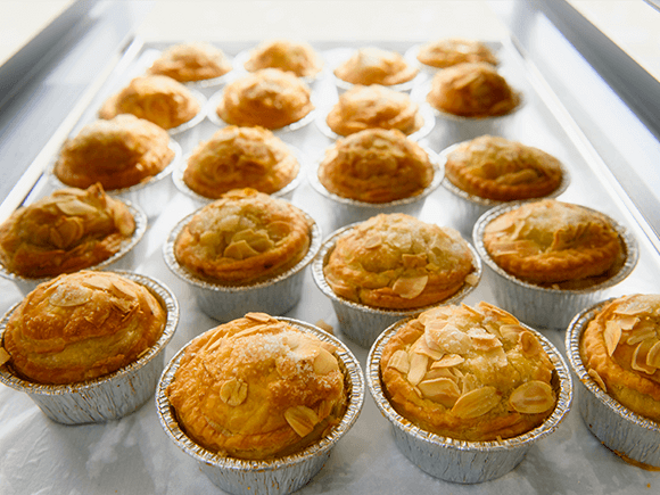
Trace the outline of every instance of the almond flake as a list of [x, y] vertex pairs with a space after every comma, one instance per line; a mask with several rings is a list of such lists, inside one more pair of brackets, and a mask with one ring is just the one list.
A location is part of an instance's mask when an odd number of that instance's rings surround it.
[[84, 278], [83, 285], [94, 289], [107, 290], [111, 290], [111, 282], [105, 276], [95, 274]]
[[1, 366], [7, 363], [11, 358], [10, 354], [4, 349], [5, 348], [0, 347], [0, 366]]
[[316, 425], [320, 421], [315, 411], [303, 405], [299, 405], [297, 406], [290, 407], [285, 411], [284, 416], [287, 422], [291, 427], [301, 438], [304, 437], [313, 431]]
[[434, 369], [432, 365], [431, 368], [424, 377], [424, 380], [431, 380], [439, 378], [447, 378], [457, 382], [457, 378], [452, 372], [449, 368], [440, 368]]
[[621, 315], [638, 315], [652, 312], [652, 308], [644, 301], [637, 301], [633, 300], [628, 302], [625, 306], [623, 305], [618, 307], [614, 309], [614, 313]]
[[500, 404], [501, 398], [496, 388], [491, 386], [487, 386], [475, 389], [460, 396], [452, 408], [452, 413], [456, 416], [462, 419], [469, 419], [481, 416]]
[[655, 337], [656, 333], [655, 328], [645, 327], [637, 330], [633, 330], [629, 335], [625, 343], [629, 345], [634, 345], [639, 343], [647, 339]]
[[236, 242], [232, 242], [224, 251], [223, 255], [230, 258], [240, 260], [258, 255], [259, 253], [254, 249], [244, 240], [241, 240]]
[[467, 335], [472, 339], [472, 343], [475, 349], [485, 351], [489, 351], [497, 348], [502, 346], [501, 341], [494, 335], [487, 332], [481, 328], [477, 327], [468, 330]]
[[85, 203], [77, 199], [73, 198], [66, 201], [59, 201], [55, 203], [57, 207], [60, 211], [66, 215], [73, 216], [79, 216], [92, 215], [96, 213], [97, 209], [92, 206]]
[[441, 359], [445, 354], [441, 351], [432, 349], [428, 344], [427, 339], [423, 337], [417, 340], [411, 349], [414, 353], [426, 355], [431, 359], [435, 361]]
[[622, 330], [632, 330], [639, 320], [639, 318], [635, 316], [621, 316], [616, 319], [616, 321]]
[[514, 390], [511, 395], [509, 401], [512, 408], [518, 412], [525, 414], [533, 414], [545, 412], [554, 406], [555, 402], [555, 397], [552, 388], [545, 382], [537, 380], [532, 380], [521, 385]]
[[510, 343], [515, 343], [519, 342], [519, 337], [521, 333], [527, 331], [518, 324], [513, 325], [507, 324], [508, 325], [503, 325], [498, 329], [504, 340]]
[[606, 326], [603, 332], [603, 337], [608, 355], [612, 356], [618, 345], [621, 338], [622, 330], [617, 321], [607, 321]]
[[595, 369], [589, 369], [588, 374], [597, 384], [604, 392], [607, 392], [607, 387], [605, 383], [602, 378]]
[[524, 329], [519, 335], [519, 342], [521, 349], [522, 353], [527, 357], [532, 358], [542, 353], [543, 350], [537, 338], [530, 332]]
[[430, 380], [426, 380], [419, 383], [418, 387], [424, 397], [428, 398], [436, 402], [440, 402], [447, 407], [452, 407], [460, 396], [460, 390], [454, 381], [448, 378], [438, 378]]
[[234, 377], [223, 384], [220, 391], [220, 397], [222, 401], [231, 406], [237, 406], [241, 404], [246, 400], [248, 391], [248, 384]]
[[373, 249], [378, 247], [382, 245], [382, 239], [380, 235], [376, 234], [375, 235], [371, 235], [366, 241], [364, 244], [364, 248], [367, 249]]
[[649, 350], [646, 357], [646, 364], [650, 367], [660, 369], [660, 342], [656, 342]]
[[431, 369], [448, 368], [455, 366], [464, 362], [466, 360], [461, 356], [456, 354], [444, 355], [440, 360], [439, 360], [431, 364]]
[[319, 354], [316, 357], [313, 362], [313, 368], [315, 373], [321, 375], [325, 375], [333, 371], [337, 371], [339, 368], [336, 358], [334, 356], [324, 349], [319, 348], [320, 350]]
[[480, 309], [487, 313], [490, 313], [496, 316], [502, 325], [518, 325], [521, 323], [513, 315], [502, 309], [489, 303], [483, 301], [478, 304]]
[[409, 371], [407, 375], [407, 380], [414, 386], [418, 385], [418, 383], [422, 380], [426, 373], [429, 359], [427, 356], [420, 354], [413, 353], [410, 357], [410, 367]]
[[260, 323], [266, 323], [276, 319], [271, 316], [271, 315], [265, 313], [257, 312], [250, 312], [246, 314], [245, 313], [245, 318]]
[[318, 327], [327, 333], [331, 334], [329, 335], [334, 335], [333, 331], [333, 327], [322, 319], [319, 319], [314, 325]]
[[420, 295], [425, 288], [428, 282], [428, 275], [421, 275], [423, 276], [409, 277], [401, 277], [396, 280], [392, 286], [392, 290], [401, 297], [405, 299], [412, 299]]
[[403, 254], [401, 259], [403, 264], [404, 268], [415, 268], [422, 267], [426, 266], [427, 262], [427, 258], [426, 254], [423, 253], [415, 255], [407, 254]]
[[138, 299], [138, 294], [135, 288], [128, 283], [120, 279], [115, 279], [111, 281], [111, 288], [117, 292], [120, 297], [126, 297], [132, 299]]
[[92, 292], [90, 289], [81, 286], [77, 287], [67, 287], [60, 284], [49, 297], [49, 303], [54, 306], [63, 307], [72, 307], [84, 304], [91, 298]]
[[400, 349], [399, 348], [390, 358], [387, 367], [396, 369], [404, 375], [408, 373], [410, 369], [410, 364], [408, 358], [408, 353]]
[[648, 354], [653, 347], [658, 341], [658, 339], [655, 338], [651, 339], [647, 339], [639, 343], [633, 354], [631, 362], [631, 368], [634, 370], [643, 372], [651, 375], [655, 373], [656, 369], [657, 368], [647, 365], [647, 360]]

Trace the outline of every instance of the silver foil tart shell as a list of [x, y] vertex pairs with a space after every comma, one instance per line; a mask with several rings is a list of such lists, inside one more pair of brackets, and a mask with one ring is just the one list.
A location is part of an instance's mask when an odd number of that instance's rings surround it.
[[384, 329], [404, 318], [413, 316], [433, 307], [449, 304], [456, 304], [462, 300], [475, 289], [481, 279], [482, 269], [481, 261], [477, 253], [472, 246], [468, 244], [472, 255], [474, 270], [471, 275], [476, 279], [473, 284], [465, 282], [460, 290], [445, 300], [426, 306], [404, 310], [390, 310], [382, 308], [377, 308], [354, 302], [336, 295], [326, 280], [323, 271], [339, 237], [348, 232], [358, 224], [349, 225], [334, 232], [325, 240], [317, 256], [312, 263], [312, 273], [314, 281], [323, 294], [330, 299], [335, 312], [343, 334], [362, 347], [369, 348]]
[[[12, 369], [10, 363], [0, 366], [0, 382], [18, 391], [26, 393], [37, 405], [47, 417], [56, 422], [69, 425], [104, 422], [119, 419], [137, 410], [152, 397], [165, 362], [164, 350], [175, 332], [179, 318], [179, 305], [171, 290], [156, 280], [141, 274], [117, 271], [116, 273], [145, 287], [156, 297], [167, 313], [166, 325], [160, 338], [147, 352], [134, 362], [116, 371], [93, 380], [63, 385], [50, 385], [36, 383], [19, 377]], [[7, 322], [20, 303], [16, 303], [4, 316], [0, 322], [0, 338], [4, 344], [4, 339]]]
[[200, 139], [200, 124], [206, 119], [206, 114], [207, 98], [200, 92], [196, 90], [191, 90], [191, 92], [199, 104], [200, 108], [199, 112], [190, 120], [174, 128], [167, 130], [168, 134], [176, 139], [180, 145], [184, 153], [188, 153], [194, 149]]
[[570, 373], [564, 359], [554, 346], [538, 332], [524, 325], [522, 325], [536, 336], [553, 364], [558, 380], [557, 403], [553, 412], [542, 425], [524, 434], [511, 438], [495, 441], [473, 442], [443, 437], [419, 428], [403, 417], [392, 406], [384, 393], [380, 370], [380, 363], [383, 350], [387, 343], [407, 320], [403, 320], [387, 328], [374, 343], [368, 355], [366, 374], [367, 385], [377, 407], [391, 424], [395, 442], [399, 450], [415, 465], [430, 475], [447, 481], [467, 484], [480, 483], [503, 476], [516, 467], [524, 458], [528, 450], [533, 444], [554, 432], [569, 412], [573, 394], [573, 388]]
[[[95, 265], [83, 269], [89, 270], [131, 270], [139, 261], [140, 256], [136, 253], [138, 245], [146, 231], [148, 223], [146, 214], [139, 208], [127, 201], [123, 201], [128, 208], [135, 222], [135, 228], [131, 237], [123, 242], [120, 248], [115, 254], [103, 261]], [[21, 276], [7, 270], [5, 266], [0, 263], [0, 277], [8, 280], [12, 282], [16, 285], [23, 295], [27, 295], [40, 284], [56, 277], [55, 276], [35, 278]]]
[[587, 428], [609, 449], [626, 460], [641, 464], [644, 468], [656, 470], [660, 469], [660, 425], [631, 411], [606, 393], [593, 379], [588, 373], [582, 361], [580, 353], [580, 342], [583, 334], [589, 324], [600, 310], [613, 299], [610, 299], [596, 304], [583, 310], [575, 316], [568, 327], [565, 338], [568, 361], [579, 382], [577, 398], [579, 411]]
[[330, 213], [330, 223], [333, 228], [337, 228], [350, 224], [366, 220], [378, 214], [403, 213], [417, 217], [421, 212], [428, 196], [439, 187], [444, 175], [444, 160], [428, 148], [422, 147], [429, 157], [434, 169], [434, 175], [430, 184], [417, 195], [385, 203], [369, 203], [339, 196], [327, 190], [318, 179], [317, 167], [309, 168], [307, 176], [312, 187], [323, 199], [324, 209]]
[[180, 360], [187, 346], [181, 349], [167, 365], [158, 384], [156, 395], [156, 403], [159, 420], [168, 437], [183, 451], [198, 462], [201, 470], [212, 482], [223, 490], [234, 495], [250, 495], [257, 494], [282, 495], [290, 493], [306, 485], [322, 467], [328, 458], [331, 450], [341, 437], [347, 433], [357, 420], [363, 404], [365, 391], [364, 376], [358, 361], [345, 344], [313, 325], [293, 319], [280, 317], [278, 319], [337, 347], [336, 354], [346, 378], [346, 387], [348, 394], [348, 405], [341, 422], [319, 441], [298, 453], [271, 460], [251, 461], [225, 456], [209, 451], [192, 441], [178, 423], [176, 414], [167, 397], [166, 392], [180, 364]]
[[[172, 172], [172, 179], [177, 189], [186, 196], [193, 200], [194, 206], [198, 208], [202, 207], [216, 200], [215, 199], [206, 197], [191, 189], [186, 183], [183, 178], [184, 174], [190, 155], [186, 155], [183, 159]], [[287, 146], [295, 156], [298, 162], [299, 166], [298, 172], [292, 180], [281, 189], [270, 194], [273, 197], [291, 201], [295, 191], [301, 182], [302, 172], [305, 162], [301, 151], [287, 144]]]
[[[488, 253], [483, 242], [483, 236], [486, 226], [500, 215], [519, 207], [526, 202], [511, 202], [492, 209], [483, 214], [474, 225], [473, 234], [473, 242], [488, 271], [489, 275], [493, 278], [495, 299], [498, 305], [521, 320], [531, 325], [549, 329], [565, 329], [575, 315], [601, 298], [604, 292], [622, 281], [630, 274], [636, 265], [639, 255], [638, 245], [632, 234], [620, 224], [607, 217], [617, 232], [624, 247], [626, 256], [623, 265], [609, 278], [602, 282], [583, 289], [559, 289], [542, 287], [518, 279], [505, 271], [495, 263]], [[602, 215], [601, 212], [584, 207], [590, 210]]]
[[224, 285], [199, 278], [180, 264], [174, 253], [174, 245], [181, 231], [196, 213], [195, 211], [179, 222], [170, 233], [163, 247], [163, 255], [167, 266], [173, 273], [188, 284], [199, 307], [206, 315], [220, 322], [227, 322], [242, 317], [249, 312], [264, 312], [275, 316], [284, 314], [294, 307], [301, 297], [305, 267], [310, 264], [321, 246], [322, 235], [319, 225], [314, 221], [311, 231], [311, 241], [307, 254], [299, 263], [285, 272], [265, 281], [247, 285]]
[[[454, 184], [445, 176], [442, 182], [443, 188], [450, 192], [451, 204], [446, 205], [448, 209], [452, 212], [452, 216], [458, 229], [465, 235], [470, 236], [475, 223], [480, 216], [490, 209], [508, 203], [507, 201], [502, 201], [485, 198], [466, 192]], [[562, 180], [558, 188], [551, 193], [542, 197], [545, 198], [555, 198], [562, 194], [568, 187], [570, 183], [570, 174], [567, 168], [560, 162], [562, 173]], [[449, 154], [457, 148], [461, 143], [456, 143], [439, 153], [445, 164]], [[539, 197], [527, 200], [532, 201], [543, 199]]]

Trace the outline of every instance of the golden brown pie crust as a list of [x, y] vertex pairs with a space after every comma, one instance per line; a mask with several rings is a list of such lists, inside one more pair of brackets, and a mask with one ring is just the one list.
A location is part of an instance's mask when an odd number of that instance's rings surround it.
[[535, 335], [521, 326], [513, 315], [482, 301], [474, 308], [467, 306], [442, 306], [428, 310], [402, 326], [384, 347], [380, 364], [381, 378], [387, 398], [398, 413], [422, 429], [442, 436], [469, 441], [487, 441], [513, 437], [529, 431], [543, 423], [556, 407], [557, 394], [553, 381], [554, 367]]
[[175, 80], [183, 83], [210, 79], [222, 76], [232, 70], [231, 63], [222, 50], [208, 43], [202, 42], [192, 42], [174, 45], [165, 50], [148, 70], [148, 74], [162, 75], [170, 77]]
[[368, 85], [375, 84], [390, 86], [410, 81], [417, 75], [418, 69], [409, 65], [399, 53], [372, 47], [358, 49], [353, 55], [334, 70], [335, 76], [344, 81], [354, 84]]
[[482, 42], [471, 40], [455, 38], [443, 39], [427, 43], [421, 46], [418, 52], [417, 58], [420, 63], [437, 68], [446, 68], [461, 63], [473, 63], [482, 62], [497, 66], [498, 60], [489, 48]]
[[503, 201], [537, 198], [549, 195], [561, 185], [563, 174], [561, 164], [556, 158], [541, 150], [499, 137], [485, 135], [458, 145], [448, 153], [445, 168], [445, 175], [455, 186], [472, 195], [488, 199]]
[[182, 84], [169, 77], [160, 75], [148, 75], [134, 78], [127, 86], [118, 93], [110, 97], [102, 106], [99, 112], [99, 116], [104, 119], [111, 119], [120, 114], [128, 113], [147, 120], [167, 130], [177, 127], [189, 121], [201, 111], [200, 104], [190, 91]]
[[395, 91], [380, 85], [374, 85], [366, 86], [358, 85], [339, 95], [339, 101], [330, 111], [325, 121], [332, 131], [342, 136], [346, 136], [369, 128], [396, 129], [407, 135], [411, 134], [420, 129], [425, 122], [419, 111], [419, 106], [405, 93]]
[[255, 49], [250, 52], [248, 60], [244, 64], [245, 69], [251, 72], [267, 68], [276, 68], [293, 73], [299, 77], [313, 77], [323, 68], [323, 61], [310, 45], [304, 42], [295, 42], [282, 39], [277, 40], [266, 41], [259, 44]]
[[77, 135], [64, 143], [54, 168], [54, 173], [61, 182], [74, 187], [85, 188], [97, 182], [101, 183], [106, 190], [126, 188], [148, 180], [159, 173], [171, 162], [175, 153], [169, 146], [170, 138], [165, 130], [147, 120], [141, 119], [129, 114], [121, 114], [109, 120], [99, 120], [83, 127]]
[[275, 193], [288, 184], [297, 176], [300, 166], [296, 158], [288, 147], [269, 130], [259, 127], [246, 127], [228, 126], [217, 131], [209, 141], [201, 143], [193, 152], [188, 160], [188, 165], [183, 175], [183, 180], [192, 190], [205, 197], [216, 199], [229, 190], [249, 187], [268, 194]]
[[655, 422], [660, 422], [660, 296], [636, 294], [619, 298], [604, 305], [589, 323], [580, 340], [580, 355], [586, 369], [603, 390], [630, 410]]
[[287, 202], [250, 189], [229, 191], [219, 199], [198, 211], [181, 231], [174, 243], [174, 253], [178, 262], [199, 277], [223, 284], [238, 285], [253, 283], [274, 277], [290, 269], [306, 256], [311, 240], [312, 220], [299, 209]]
[[75, 271], [95, 265], [114, 255], [133, 234], [136, 222], [125, 204], [106, 195], [100, 185], [96, 184], [85, 190], [70, 188], [59, 190], [49, 196], [16, 211], [0, 227], [0, 260], [6, 269], [21, 276], [35, 278], [58, 275], [62, 273]]
[[229, 83], [225, 88], [221, 100], [216, 109], [217, 116], [229, 124], [244, 126], [260, 126], [270, 129], [278, 129], [298, 121], [312, 111], [314, 107], [310, 100], [310, 91], [306, 84], [294, 75], [274, 68], [260, 70]]
[[4, 347], [11, 357], [10, 364], [21, 376], [40, 383], [59, 384], [79, 382], [96, 378], [117, 370], [133, 362], [147, 349], [155, 344], [164, 330], [167, 314], [158, 300], [143, 286], [112, 272], [81, 271], [76, 273], [63, 275], [41, 284], [25, 298], [10, 317], [4, 336]]
[[329, 192], [345, 198], [371, 203], [385, 203], [421, 194], [432, 182], [435, 170], [426, 152], [416, 143], [406, 138], [404, 134], [397, 130], [369, 129], [350, 135], [346, 138], [337, 140], [335, 144], [326, 150], [325, 156], [318, 168], [318, 179]]
[[346, 408], [347, 394], [335, 347], [263, 313], [249, 313], [244, 317], [219, 326], [194, 339], [186, 349], [174, 377], [166, 393], [184, 430], [196, 443], [213, 452], [245, 459], [267, 459], [295, 453], [322, 437], [325, 431], [339, 422]]
[[466, 284], [475, 285], [473, 260], [469, 246], [454, 229], [440, 227], [434, 224], [424, 223], [409, 215], [397, 214], [380, 214], [358, 225], [339, 237], [323, 269], [325, 280], [337, 295], [352, 301], [378, 308], [403, 309], [420, 307], [441, 302], [460, 290]]

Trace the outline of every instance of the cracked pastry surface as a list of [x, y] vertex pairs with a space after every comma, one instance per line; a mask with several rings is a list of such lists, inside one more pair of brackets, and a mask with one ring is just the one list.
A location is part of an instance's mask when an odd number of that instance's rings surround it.
[[421, 46], [418, 52], [417, 60], [423, 64], [437, 68], [446, 68], [461, 63], [475, 63], [482, 62], [497, 65], [498, 61], [496, 57], [487, 45], [479, 41], [456, 38], [450, 38], [430, 42]]
[[245, 459], [265, 459], [292, 454], [321, 438], [326, 430], [339, 423], [346, 408], [347, 394], [335, 347], [286, 323], [262, 313], [249, 313], [244, 317], [219, 326], [194, 339], [184, 353], [173, 380], [166, 393], [184, 430], [196, 443], [213, 452]]
[[64, 143], [54, 168], [54, 173], [61, 182], [74, 187], [85, 188], [97, 182], [101, 183], [106, 190], [126, 188], [147, 180], [161, 172], [172, 160], [175, 153], [169, 146], [170, 138], [164, 129], [148, 121], [129, 114], [121, 114], [109, 120], [99, 120], [84, 126], [78, 134]]
[[229, 190], [249, 187], [268, 194], [277, 192], [292, 181], [298, 174], [300, 164], [289, 148], [269, 130], [259, 127], [246, 127], [228, 126], [215, 132], [209, 141], [201, 143], [193, 152], [188, 160], [188, 164], [183, 175], [183, 180], [191, 189], [205, 197], [216, 199]]
[[334, 71], [335, 76], [344, 81], [354, 84], [368, 85], [375, 84], [390, 86], [403, 83], [411, 80], [417, 75], [418, 69], [409, 65], [399, 53], [372, 47], [367, 47], [358, 50], [348, 59], [337, 67]]
[[65, 272], [70, 272], [96, 265], [118, 252], [126, 241], [132, 237], [135, 227], [134, 218], [125, 204], [106, 195], [100, 185], [96, 184], [85, 190], [70, 188], [58, 190], [51, 195], [15, 211], [0, 227], [0, 260], [6, 269], [21, 276], [35, 278], [58, 275]]
[[501, 116], [512, 112], [520, 103], [520, 97], [492, 65], [485, 63], [462, 63], [439, 71], [433, 78], [427, 100], [437, 110], [458, 116], [469, 117], [484, 117]]
[[267, 68], [276, 68], [293, 73], [299, 77], [312, 77], [319, 73], [323, 66], [323, 62], [321, 58], [309, 44], [305, 42], [295, 42], [283, 39], [262, 42], [250, 52], [248, 60], [244, 64], [245, 69], [251, 72]]
[[323, 268], [325, 279], [336, 295], [352, 301], [378, 308], [403, 309], [426, 306], [446, 299], [462, 288], [464, 284], [477, 284], [471, 253], [468, 245], [454, 229], [441, 227], [420, 221], [410, 215], [396, 214], [380, 214], [356, 226], [338, 238], [335, 247]]
[[149, 121], [167, 130], [177, 127], [189, 121], [201, 111], [200, 104], [190, 91], [182, 84], [169, 77], [161, 75], [147, 75], [134, 78], [128, 85], [116, 94], [110, 97], [102, 106], [99, 112], [99, 116], [104, 119], [111, 119], [120, 114], [128, 113]]
[[425, 122], [419, 111], [419, 106], [410, 99], [409, 95], [378, 85], [363, 86], [357, 85], [339, 96], [338, 103], [334, 105], [327, 116], [326, 121], [331, 130], [340, 135], [345, 136], [370, 128], [396, 129], [407, 135], [411, 134], [420, 129]]
[[159, 339], [165, 326], [166, 312], [156, 298], [143, 286], [112, 272], [82, 271], [63, 275], [42, 284], [25, 297], [9, 319], [4, 337], [4, 347], [11, 357], [9, 362], [19, 374], [33, 381], [48, 384], [65, 384], [93, 379], [115, 371], [133, 362]]
[[553, 192], [561, 185], [563, 174], [560, 162], [553, 156], [539, 149], [499, 137], [485, 135], [460, 144], [448, 154], [445, 166], [445, 175], [454, 185], [470, 194], [484, 198], [505, 201], [543, 197]]
[[427, 310], [401, 327], [384, 347], [380, 364], [381, 377], [388, 400], [399, 414], [423, 429], [442, 436], [469, 441], [487, 441], [513, 437], [531, 430], [540, 425], [554, 410], [558, 398], [553, 379], [554, 367], [536, 336], [524, 328], [514, 316], [488, 303], [482, 302], [473, 308], [464, 304], [457, 306], [443, 306]]
[[579, 348], [582, 361], [588, 373], [604, 391], [630, 410], [655, 422], [660, 422], [660, 295], [635, 294], [618, 298], [608, 303], [596, 314], [583, 333]]
[[314, 107], [310, 99], [310, 91], [307, 85], [293, 74], [272, 68], [267, 68], [249, 74], [228, 84], [225, 88], [221, 100], [216, 109], [217, 116], [229, 124], [244, 126], [260, 126], [270, 129], [278, 129], [298, 121], [312, 111]]
[[497, 217], [485, 227], [483, 241], [486, 249], [497, 265], [515, 277], [538, 284], [549, 283], [576, 282], [583, 280], [587, 283], [589, 278], [607, 274], [610, 269], [614, 269], [625, 255], [618, 233], [606, 216], [577, 205], [547, 199], [522, 205]]
[[274, 277], [290, 269], [306, 256], [311, 240], [311, 229], [314, 223], [304, 212], [287, 202], [250, 189], [230, 191], [214, 202], [198, 211], [181, 231], [174, 244], [174, 253], [179, 263], [198, 276], [215, 282], [238, 285], [252, 283]]
[[426, 152], [416, 143], [406, 138], [404, 134], [397, 130], [368, 129], [337, 140], [335, 144], [326, 150], [325, 155], [318, 168], [318, 178], [322, 185], [330, 192], [342, 197], [370, 203], [385, 203], [418, 195], [431, 184], [434, 176], [434, 168]]
[[231, 63], [222, 50], [206, 42], [193, 42], [178, 44], [167, 48], [148, 70], [148, 74], [164, 75], [182, 83], [210, 79], [222, 76], [232, 70]]

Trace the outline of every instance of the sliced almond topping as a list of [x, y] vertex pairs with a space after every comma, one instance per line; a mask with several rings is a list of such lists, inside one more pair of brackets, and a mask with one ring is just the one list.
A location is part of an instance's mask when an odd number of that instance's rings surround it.
[[513, 344], [519, 342], [519, 337], [521, 333], [526, 331], [523, 327], [517, 324], [514, 325], [508, 324], [506, 325], [502, 325], [499, 329], [500, 334], [501, 334], [503, 339], [508, 342]]
[[621, 316], [616, 319], [616, 321], [621, 329], [622, 330], [632, 330], [639, 320], [639, 318], [635, 316]]
[[314, 360], [321, 354], [322, 350], [319, 346], [308, 342], [303, 341], [300, 346], [295, 349], [295, 353], [298, 359], [305, 360]]
[[428, 332], [424, 332], [423, 337], [427, 347], [430, 349], [434, 351], [442, 352], [441, 348], [437, 345], [436, 341], [433, 339], [432, 335]]
[[55, 203], [57, 207], [61, 211], [66, 215], [73, 216], [83, 216], [88, 214], [92, 215], [96, 213], [97, 209], [94, 207], [75, 198], [64, 201], [59, 201]]
[[122, 236], [128, 237], [134, 232], [135, 228], [135, 221], [129, 210], [118, 207], [114, 207], [113, 210], [113, 218], [115, 225], [119, 231]]
[[54, 306], [63, 307], [72, 307], [81, 305], [87, 302], [91, 297], [92, 293], [91, 289], [80, 286], [74, 287], [68, 287], [60, 284], [49, 297], [49, 303]]
[[402, 263], [405, 268], [413, 268], [422, 267], [426, 266], [427, 262], [427, 257], [425, 253], [421, 253], [416, 255], [406, 254], [402, 254]]
[[614, 309], [614, 313], [622, 315], [638, 315], [652, 312], [652, 309], [646, 301], [632, 300]]
[[457, 383], [457, 378], [452, 372], [450, 368], [440, 368], [434, 369], [432, 365], [431, 368], [424, 377], [424, 380], [432, 380], [438, 378], [448, 378]]
[[128, 283], [123, 280], [119, 279], [113, 279], [111, 282], [111, 289], [117, 293], [121, 297], [126, 297], [132, 299], [138, 299], [138, 294], [135, 288]]
[[655, 337], [656, 333], [655, 329], [651, 327], [644, 327], [631, 331], [625, 343], [629, 345], [634, 345], [639, 343], [647, 339]]
[[412, 299], [420, 295], [425, 288], [428, 282], [428, 275], [420, 275], [422, 276], [410, 277], [401, 277], [396, 280], [392, 286], [392, 290], [401, 297], [405, 299]]
[[369, 249], [373, 249], [378, 247], [382, 245], [382, 239], [380, 235], [378, 234], [373, 234], [368, 237], [368, 238], [364, 244], [364, 248]]
[[5, 348], [0, 347], [0, 366], [1, 366], [8, 362], [11, 358], [10, 354], [4, 349]]
[[[474, 374], [467, 372], [462, 378], [461, 384], [462, 388], [462, 394], [465, 394], [471, 391], [481, 387], [481, 384], [475, 376]], [[458, 370], [455, 367], [454, 370]]]
[[231, 406], [238, 406], [246, 400], [248, 391], [248, 384], [234, 377], [223, 384], [220, 391], [220, 397], [222, 401]]
[[410, 357], [410, 368], [407, 376], [407, 380], [414, 386], [415, 386], [422, 380], [426, 373], [429, 359], [427, 356], [420, 354], [412, 353]]
[[544, 412], [553, 407], [555, 403], [555, 397], [552, 388], [545, 382], [537, 380], [532, 380], [521, 385], [514, 390], [511, 395], [509, 401], [512, 408], [518, 412], [525, 414], [534, 414]]
[[471, 286], [476, 286], [479, 282], [479, 277], [478, 275], [474, 273], [469, 273], [465, 278], [465, 283]]
[[460, 391], [454, 380], [447, 378], [435, 378], [437, 379], [426, 380], [419, 383], [418, 387], [424, 397], [428, 398], [436, 402], [442, 403], [448, 407], [452, 407], [460, 396]]
[[290, 407], [285, 411], [284, 416], [287, 422], [291, 427], [301, 438], [304, 437], [313, 431], [317, 423], [318, 425], [319, 419], [315, 411], [303, 405], [296, 406]]
[[241, 241], [233, 242], [225, 248], [223, 255], [227, 257], [235, 259], [240, 260], [258, 255], [259, 253], [254, 249], [244, 240], [239, 240]]
[[483, 320], [485, 315], [479, 311], [464, 303], [461, 303], [461, 310], [464, 311], [473, 317], [474, 317], [478, 320], [476, 321], [481, 321]]
[[657, 368], [647, 365], [647, 358], [650, 351], [659, 341], [655, 338], [649, 338], [639, 343], [634, 352], [631, 362], [631, 369], [642, 372], [653, 375]]
[[614, 321], [607, 321], [606, 327], [603, 332], [603, 336], [607, 352], [609, 356], [612, 356], [618, 345], [621, 338], [622, 330], [618, 323]]
[[498, 307], [484, 301], [481, 301], [477, 306], [485, 312], [490, 313], [498, 317], [498, 319], [502, 325], [518, 325], [521, 323], [513, 315], [502, 309]]
[[319, 348], [320, 350], [319, 354], [316, 357], [313, 362], [313, 368], [315, 373], [321, 375], [325, 375], [340, 368], [335, 357], [325, 349]]
[[399, 349], [389, 359], [387, 367], [389, 368], [393, 368], [405, 375], [409, 372], [410, 368], [410, 364], [408, 358], [408, 353], [400, 349]]
[[246, 314], [245, 313], [245, 318], [260, 323], [266, 323], [276, 319], [271, 316], [271, 315], [265, 313], [257, 312], [250, 312]]
[[660, 369], [660, 342], [656, 342], [649, 350], [646, 357], [646, 362], [647, 366], [658, 369]]
[[92, 288], [103, 290], [111, 290], [111, 282], [105, 277], [101, 275], [94, 274], [89, 276], [84, 279], [83, 285]]
[[331, 334], [329, 335], [334, 335], [333, 328], [333, 327], [322, 319], [319, 319], [314, 325], [320, 328], [327, 333]]
[[607, 392], [607, 387], [605, 383], [602, 378], [595, 369], [589, 369], [588, 374], [597, 384], [604, 392]]
[[63, 248], [68, 248], [80, 240], [84, 233], [83, 221], [78, 218], [67, 218], [56, 227], [59, 233]]
[[468, 330], [467, 335], [472, 339], [472, 343], [475, 349], [485, 351], [489, 351], [497, 348], [502, 346], [502, 342], [494, 335], [488, 332], [481, 328], [472, 328]]
[[501, 398], [496, 388], [491, 386], [485, 386], [471, 391], [461, 395], [452, 408], [452, 413], [458, 417], [464, 419], [476, 418], [486, 413], [495, 407], [500, 403]]
[[532, 333], [524, 329], [519, 335], [519, 342], [521, 349], [522, 353], [527, 357], [531, 358], [536, 356], [542, 353], [543, 349], [538, 340]]
[[456, 354], [444, 355], [440, 360], [439, 360], [431, 364], [431, 369], [449, 368], [455, 366], [464, 362], [466, 360], [461, 356]]
[[421, 337], [416, 341], [411, 350], [413, 352], [419, 354], [423, 354], [427, 356], [431, 359], [435, 361], [441, 359], [445, 354], [441, 351], [433, 349], [429, 346], [426, 337]]

